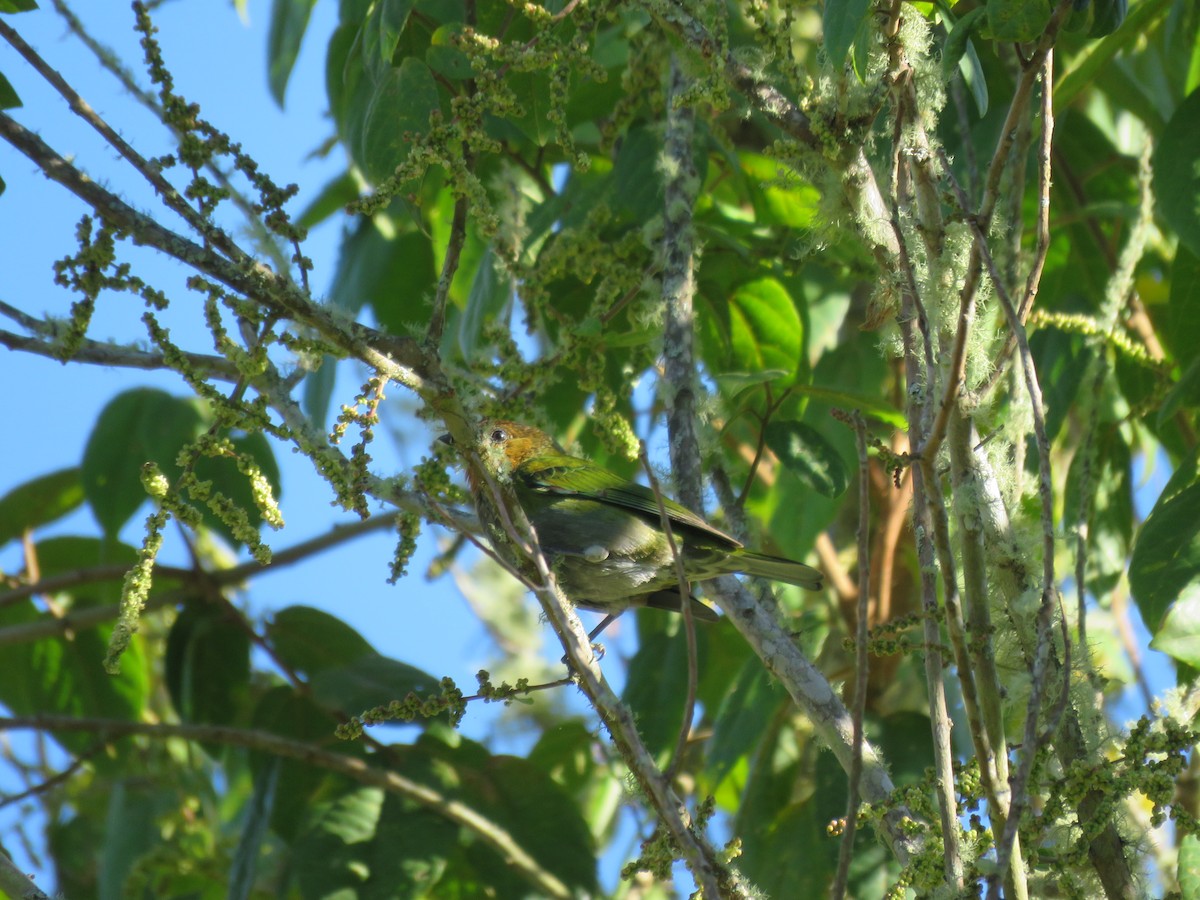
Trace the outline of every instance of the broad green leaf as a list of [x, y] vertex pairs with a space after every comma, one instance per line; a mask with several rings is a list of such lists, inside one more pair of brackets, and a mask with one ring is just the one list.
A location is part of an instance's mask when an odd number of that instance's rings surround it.
[[378, 184], [393, 174], [394, 170], [408, 156], [414, 137], [422, 135], [428, 130], [430, 114], [440, 107], [437, 85], [428, 66], [424, 61], [410, 57], [405, 59], [398, 68], [390, 68], [373, 84], [364, 78], [352, 99], [349, 114], [347, 142], [355, 159], [373, 183]]
[[[351, 714], [357, 714], [367, 709], [386, 704], [393, 700], [403, 700], [410, 692], [425, 696], [439, 689], [438, 679], [412, 666], [374, 653], [337, 665], [322, 669], [311, 676], [310, 684], [314, 698], [324, 706]], [[416, 724], [425, 724], [419, 720]]]
[[1189, 833], [1180, 840], [1177, 864], [1177, 878], [1183, 900], [1195, 900], [1200, 897], [1200, 838]]
[[757, 657], [748, 658], [732, 682], [714, 717], [711, 739], [706, 743], [705, 755], [715, 789], [740, 760], [758, 748], [772, 719], [782, 704], [789, 702], [787, 693], [774, 678], [770, 676]]
[[466, 306], [459, 319], [457, 332], [458, 350], [462, 357], [469, 360], [478, 358], [483, 328], [489, 322], [494, 323], [502, 319], [502, 312], [508, 305], [513, 293], [512, 279], [499, 268], [490, 245], [480, 261], [472, 283]]
[[203, 417], [196, 401], [174, 397], [160, 390], [138, 388], [119, 394], [101, 411], [85, 447], [81, 470], [85, 494], [97, 519], [108, 535], [115, 535], [147, 498], [140, 479], [143, 463], [154, 462], [172, 480], [178, 472], [175, 460], [183, 445], [197, 436], [202, 431]]
[[770, 897], [814, 898], [828, 896], [831, 878], [836, 866], [836, 852], [830, 852], [830, 839], [826, 831], [830, 818], [820, 816], [812, 799], [788, 805], [779, 816], [759, 817], [736, 832], [742, 840], [743, 853], [738, 861], [740, 869], [760, 891]]
[[841, 67], [861, 25], [869, 18], [870, 0], [826, 0], [823, 15], [823, 31], [825, 51], [830, 63], [837, 68]]
[[380, 60], [385, 63], [390, 63], [414, 5], [414, 0], [378, 0], [375, 6], [367, 27], [377, 29], [377, 41], [375, 48]]
[[811, 229], [817, 224], [821, 201], [820, 190], [775, 159], [755, 153], [744, 152], [737, 154], [737, 162], [746, 175], [746, 187], [754, 206], [757, 223], [779, 225], [791, 229]]
[[360, 182], [351, 172], [346, 172], [326, 184], [312, 201], [305, 208], [296, 220], [298, 226], [308, 230], [345, 209], [347, 205], [358, 199], [360, 192]]
[[640, 225], [663, 212], [662, 183], [657, 168], [657, 161], [661, 152], [660, 141], [650, 129], [636, 126], [625, 135], [613, 166], [604, 196], [613, 211], [625, 221]]
[[[234, 609], [216, 603], [193, 600], [185, 604], [172, 626], [167, 639], [164, 677], [173, 706], [182, 721], [200, 724], [228, 725], [245, 715], [250, 686], [250, 642], [246, 627]], [[221, 747], [207, 748], [217, 755]]]
[[942, 77], [948, 81], [953, 77], [955, 69], [961, 71], [965, 83], [971, 92], [980, 117], [986, 116], [988, 107], [988, 94], [986, 80], [981, 63], [970, 36], [982, 23], [987, 13], [986, 8], [981, 6], [969, 11], [956, 21], [947, 3], [939, 3], [939, 12], [950, 27], [942, 52]]
[[398, 236], [386, 246], [377, 261], [360, 260], [363, 267], [369, 271], [375, 265], [375, 282], [368, 286], [368, 298], [379, 324], [393, 335], [408, 336], [413, 329], [427, 327], [437, 278], [434, 266], [434, 251], [428, 236], [417, 231], [411, 231]]
[[[640, 636], [638, 652], [630, 662], [623, 697], [637, 719], [639, 733], [650, 752], [659, 758], [673, 746], [681, 725], [687, 680], [687, 657], [686, 640], [681, 628], [672, 635], [663, 630], [659, 627]], [[644, 623], [649, 614], [638, 621]]]
[[[591, 835], [577, 808], [561, 787], [527, 761], [513, 756], [497, 756], [488, 760], [481, 773], [484, 777], [468, 798], [510, 831], [520, 846], [527, 850], [543, 867], [563, 881], [574, 894], [592, 894], [597, 890], [596, 851]], [[478, 869], [494, 883], [501, 883], [502, 877], [513, 878], [512, 866], [507, 861], [489, 850], [483, 857], [479, 843], [468, 847]], [[529, 893], [529, 885], [521, 885], [525, 893]]]
[[576, 794], [588, 786], [597, 768], [596, 751], [597, 737], [579, 719], [566, 719], [543, 731], [536, 744], [527, 756], [528, 762], [537, 770], [546, 774], [564, 787], [569, 793]]
[[0, 110], [17, 108], [23, 105], [17, 93], [3, 73], [0, 73]]
[[537, 147], [545, 147], [555, 140], [556, 128], [551, 116], [552, 108], [550, 74], [540, 70], [531, 72], [510, 72], [505, 80], [520, 105], [523, 115], [510, 117], [509, 121]]
[[782, 472], [797, 478], [824, 496], [834, 498], [844, 493], [847, 485], [846, 467], [839, 453], [817, 430], [803, 422], [791, 421], [772, 421], [767, 425], [765, 436], [767, 445], [779, 459]]
[[1200, 256], [1190, 252], [1183, 246], [1178, 246], [1170, 272], [1170, 289], [1165, 319], [1156, 330], [1175, 358], [1185, 367], [1200, 358]]
[[279, 611], [268, 624], [266, 634], [280, 660], [298, 673], [311, 678], [325, 670], [342, 667], [365, 657], [378, 655], [370, 643], [355, 630], [341, 620], [323, 611], [308, 606], [291, 606]]
[[1165, 428], [1170, 419], [1183, 410], [1200, 410], [1200, 358], [1194, 360], [1182, 374], [1178, 382], [1166, 395], [1155, 419], [1157, 429], [1161, 430]]
[[997, 41], [1027, 42], [1035, 40], [1042, 34], [1050, 20], [1052, 8], [1048, 0], [987, 0], [986, 6], [988, 28], [993, 39]]
[[732, 398], [747, 389], [788, 376], [789, 372], [783, 369], [767, 369], [753, 372], [724, 372], [713, 376], [719, 387], [725, 395]]
[[1054, 105], [1056, 109], [1066, 109], [1109, 63], [1120, 54], [1135, 47], [1155, 26], [1159, 18], [1167, 14], [1175, 0], [1144, 0], [1135, 4], [1132, 11], [1117, 30], [1098, 42], [1087, 46], [1075, 56], [1071, 67], [1057, 82], [1054, 88]]
[[1093, 11], [1093, 23], [1087, 35], [1091, 38], [1100, 38], [1111, 34], [1116, 31], [1125, 20], [1127, 13], [1127, 0], [1091, 0]]
[[274, 0], [268, 34], [267, 56], [268, 60], [268, 81], [272, 97], [283, 108], [287, 84], [296, 61], [315, 0]]
[[1155, 150], [1153, 158], [1153, 185], [1158, 211], [1177, 232], [1181, 241], [1193, 255], [1200, 255], [1200, 90], [1195, 90], [1177, 108], [1168, 122]]
[[161, 845], [162, 837], [158, 822], [178, 804], [178, 796], [174, 788], [135, 772], [116, 780], [112, 788], [104, 825], [104, 838], [99, 861], [99, 900], [120, 900], [128, 895], [124, 884], [139, 859]]
[[702, 308], [701, 336], [706, 362], [718, 370], [754, 372], [766, 370], [781, 370], [787, 373], [785, 381], [796, 377], [803, 367], [803, 324], [793, 299], [784, 286], [776, 278], [764, 277], [736, 286], [728, 296], [718, 295], [716, 286], [705, 284], [700, 296], [706, 302]]
[[401, 848], [394, 846], [390, 861], [377, 850], [379, 821], [387, 795], [382, 789], [339, 782], [336, 792], [326, 789], [304, 812], [304, 822], [294, 843], [293, 876], [303, 898], [342, 898], [346, 900], [385, 897], [382, 881], [398, 879], [399, 872], [394, 866], [405, 855]]
[[20, 537], [27, 532], [39, 526], [58, 520], [81, 506], [85, 499], [80, 470], [75, 467], [40, 476], [13, 489], [0, 499], [0, 545]]
[[227, 900], [249, 900], [253, 896], [260, 859], [264, 857], [267, 849], [270, 820], [274, 807], [282, 760], [277, 758], [267, 762], [256, 774], [253, 780], [253, 793], [247, 806], [229, 876]]
[[[320, 708], [311, 698], [302, 695], [289, 685], [280, 685], [266, 691], [259, 700], [252, 717], [252, 727], [294, 740], [304, 742], [356, 756], [360, 754], [359, 745], [336, 741], [333, 733], [337, 723], [331, 713]], [[271, 829], [288, 843], [293, 840], [311, 806], [313, 797], [320, 789], [343, 784], [342, 780], [329, 775], [327, 771], [296, 759], [286, 758], [281, 760], [269, 754], [256, 751], [250, 754], [251, 768], [257, 780], [264, 769], [278, 765], [279, 771], [274, 807], [271, 812]]]
[[1194, 668], [1200, 668], [1200, 584], [1191, 583], [1170, 607], [1161, 626], [1151, 641], [1150, 646]]
[[820, 401], [829, 405], [859, 410], [887, 424], [903, 429], [907, 429], [907, 419], [904, 413], [874, 397], [826, 388], [815, 385], [800, 384], [793, 387], [792, 390], [814, 401]]
[[[149, 692], [149, 673], [141, 639], [136, 636], [124, 655], [120, 675], [109, 676], [104, 673], [103, 664], [112, 627], [110, 622], [99, 627], [76, 630], [68, 641], [57, 631], [46, 637], [14, 643], [5, 647], [5, 664], [0, 667], [0, 701], [17, 715], [52, 714], [133, 721], [140, 716]], [[137, 554], [129, 547], [88, 538], [62, 537], [38, 542], [36, 552], [42, 578], [107, 564], [133, 565]], [[121, 589], [119, 580], [82, 586], [59, 599], [75, 611], [115, 602]], [[28, 599], [0, 608], [0, 629], [43, 622], [49, 617]], [[84, 733], [65, 733], [55, 738], [72, 752], [80, 752], [94, 744], [95, 736]]]
[[35, 10], [38, 8], [36, 0], [0, 0], [0, 13], [15, 13]]
[[1139, 531], [1130, 562], [1129, 576], [1131, 589], [1145, 623], [1151, 633], [1157, 635], [1166, 611], [1188, 586], [1200, 579], [1200, 492], [1200, 480], [1197, 476], [1198, 450], [1189, 457], [1171, 477], [1154, 507]]
[[450, 23], [440, 27], [434, 32], [425, 59], [433, 71], [451, 80], [461, 80], [473, 77], [477, 74], [472, 67], [469, 57], [454, 44], [454, 39], [464, 31], [465, 25], [461, 23]]

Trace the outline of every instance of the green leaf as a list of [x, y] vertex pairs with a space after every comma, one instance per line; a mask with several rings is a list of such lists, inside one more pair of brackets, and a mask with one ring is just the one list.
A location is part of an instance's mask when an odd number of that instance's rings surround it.
[[237, 847], [231, 866], [228, 883], [228, 900], [249, 900], [253, 897], [259, 860], [268, 852], [267, 835], [274, 806], [282, 760], [276, 758], [271, 760], [256, 773], [253, 780], [253, 792], [244, 815]]
[[141, 469], [144, 463], [153, 462], [172, 480], [179, 471], [175, 459], [183, 445], [198, 436], [202, 429], [203, 417], [196, 401], [177, 398], [156, 389], [138, 388], [121, 393], [107, 404], [100, 414], [85, 447], [81, 470], [85, 494], [94, 514], [107, 535], [115, 535], [145, 501], [146, 495], [141, 483]]
[[0, 73], [0, 110], [17, 108], [23, 105], [17, 93], [3, 73]]
[[1200, 480], [1197, 476], [1198, 450], [1194, 452], [1174, 473], [1139, 532], [1130, 561], [1129, 575], [1130, 585], [1145, 624], [1153, 635], [1158, 633], [1165, 612], [1187, 587], [1200, 579], [1200, 517], [1196, 512], [1200, 507]]
[[654, 631], [641, 634], [638, 652], [630, 662], [623, 698], [635, 715], [640, 735], [651, 753], [658, 756], [673, 746], [682, 721], [684, 698], [686, 694], [687, 674], [686, 641], [681, 628], [672, 635], [667, 634], [660, 623]]
[[552, 106], [550, 77], [544, 70], [530, 72], [510, 72], [505, 80], [521, 107], [522, 115], [510, 117], [507, 121], [511, 121], [536, 147], [545, 147], [555, 140], [556, 128], [550, 116]]
[[1180, 410], [1186, 409], [1195, 410], [1200, 409], [1200, 357], [1193, 360], [1163, 400], [1156, 417], [1156, 428], [1161, 431]]
[[1189, 834], [1184, 836], [1180, 842], [1177, 863], [1177, 878], [1181, 892], [1181, 896], [1186, 900], [1194, 900], [1200, 896], [1200, 839], [1194, 835]]
[[[103, 665], [112, 628], [111, 621], [99, 627], [78, 629], [68, 641], [57, 631], [50, 636], [11, 644], [4, 650], [4, 665], [0, 667], [0, 701], [17, 715], [52, 714], [133, 721], [139, 719], [148, 695], [148, 666], [140, 637], [136, 636], [124, 655], [120, 675], [105, 676]], [[39, 541], [36, 554], [43, 578], [100, 565], [134, 565], [137, 553], [128, 546], [87, 538], [67, 537]], [[115, 602], [120, 592], [119, 580], [80, 587], [59, 599], [75, 611]], [[46, 622], [47, 616], [28, 599], [0, 608], [0, 629]], [[95, 735], [63, 733], [55, 738], [72, 752], [81, 752], [94, 744]]]
[[116, 780], [112, 787], [104, 822], [103, 842], [99, 855], [99, 872], [98, 897], [103, 900], [126, 897], [125, 883], [139, 859], [161, 845], [162, 841], [159, 819], [167, 816], [176, 809], [178, 802], [177, 791], [171, 786], [163, 785], [136, 772]]
[[376, 654], [360, 657], [342, 664], [322, 669], [312, 676], [310, 683], [314, 698], [323, 705], [352, 714], [407, 697], [410, 692], [425, 696], [439, 690], [439, 680], [409, 664]]
[[438, 89], [432, 73], [424, 60], [405, 58], [398, 68], [389, 68], [373, 83], [368, 79], [362, 79], [352, 99], [348, 112], [346, 142], [353, 156], [373, 183], [378, 184], [390, 176], [411, 150], [413, 135], [422, 135], [428, 130], [430, 114], [440, 108]]
[[391, 62], [403, 31], [414, 6], [414, 0], [380, 0], [375, 6], [367, 27], [378, 29], [377, 50], [380, 60], [386, 63]]
[[70, 468], [38, 477], [9, 491], [0, 501], [0, 546], [37, 527], [58, 520], [81, 506], [85, 499], [80, 470], [76, 468]]
[[731, 684], [714, 717], [712, 736], [706, 747], [706, 761], [711, 773], [715, 789], [741, 759], [756, 750], [773, 717], [782, 705], [789, 702], [788, 694], [767, 671], [757, 657], [748, 658]]
[[942, 74], [947, 81], [953, 77], [956, 69], [960, 70], [974, 100], [980, 117], [986, 116], [988, 107], [988, 94], [986, 81], [981, 62], [970, 36], [984, 21], [987, 11], [985, 7], [977, 7], [969, 11], [956, 22], [947, 3], [939, 3], [939, 13], [950, 27], [942, 52]]
[[438, 28], [432, 36], [430, 46], [426, 53], [426, 61], [434, 72], [453, 80], [461, 80], [474, 77], [476, 74], [467, 55], [454, 44], [454, 39], [463, 33], [466, 26], [462, 23], [449, 23]]
[[336, 308], [354, 316], [365, 306], [373, 308], [378, 323], [395, 335], [408, 335], [413, 327], [424, 327], [428, 322], [431, 299], [436, 283], [432, 242], [428, 236], [412, 230], [401, 231], [397, 219], [388, 213], [380, 213], [358, 223], [356, 229], [342, 244], [329, 301]]
[[1153, 187], [1158, 211], [1179, 235], [1180, 240], [1193, 255], [1200, 255], [1200, 89], [1192, 92], [1178, 107], [1170, 118], [1154, 152], [1153, 161]]
[[1094, 12], [1093, 23], [1088, 33], [1089, 38], [1100, 38], [1115, 32], [1125, 20], [1127, 13], [1127, 0], [1091, 0]]
[[374, 269], [375, 281], [367, 287], [369, 301], [379, 324], [392, 334], [406, 337], [416, 328], [423, 328], [428, 324], [437, 278], [434, 263], [434, 250], [429, 236], [416, 231], [410, 231], [396, 237], [375, 262], [362, 261], [365, 270]]
[[311, 678], [326, 670], [344, 666], [367, 656], [378, 656], [377, 651], [355, 630], [341, 620], [321, 610], [305, 606], [291, 606], [279, 611], [267, 626], [266, 634], [280, 660], [297, 673]]
[[823, 30], [825, 50], [831, 64], [840, 69], [861, 25], [868, 19], [870, 8], [870, 0], [827, 0], [823, 14]]
[[36, 0], [0, 0], [0, 13], [15, 13], [35, 10], [38, 8]]
[[301, 213], [295, 222], [299, 227], [310, 229], [321, 222], [342, 211], [359, 197], [359, 181], [351, 172], [345, 172], [325, 185], [318, 194]]
[[[257, 780], [264, 769], [279, 765], [279, 773], [274, 806], [271, 812], [271, 829], [284, 840], [292, 842], [311, 806], [313, 797], [323, 786], [342, 783], [339, 779], [328, 775], [326, 771], [296, 759], [279, 759], [267, 753], [253, 751], [250, 756], [251, 768]], [[265, 692], [254, 709], [251, 727], [294, 740], [322, 745], [335, 743], [333, 736], [335, 721], [329, 712], [321, 708], [309, 697], [300, 695], [289, 685], [280, 685]], [[342, 743], [337, 751], [351, 755], [358, 755], [357, 746]]]
[[1175, 358], [1185, 367], [1200, 358], [1200, 255], [1191, 253], [1184, 246], [1178, 246], [1170, 272], [1170, 288], [1165, 320], [1156, 330]]
[[817, 430], [803, 422], [773, 420], [767, 426], [765, 434], [767, 446], [779, 457], [782, 471], [799, 479], [826, 497], [834, 498], [844, 493], [847, 485], [847, 475], [845, 466], [839, 453]]
[[661, 148], [657, 138], [648, 128], [634, 127], [629, 130], [624, 137], [607, 184], [604, 196], [615, 214], [627, 222], [641, 224], [662, 213], [663, 209], [662, 182], [656, 167]]
[[[185, 604], [172, 626], [167, 639], [164, 677], [173, 706], [182, 721], [202, 724], [229, 725], [244, 715], [250, 687], [250, 641], [246, 628], [233, 609], [220, 604], [193, 600]], [[211, 754], [218, 756], [222, 748], [218, 745], [205, 745]]]
[[1187, 587], [1169, 609], [1161, 627], [1150, 642], [1150, 646], [1194, 668], [1200, 668], [1200, 584], [1193, 583]]
[[701, 336], [705, 351], [704, 355], [710, 366], [720, 370], [754, 372], [769, 370], [783, 370], [787, 380], [795, 379], [803, 367], [803, 324], [792, 298], [781, 282], [771, 276], [739, 284], [728, 296], [717, 295], [715, 287], [705, 284], [700, 297], [707, 302], [702, 309]]
[[472, 283], [466, 306], [460, 317], [457, 331], [458, 349], [464, 359], [477, 359], [485, 323], [502, 321], [502, 313], [511, 299], [513, 288], [512, 279], [498, 267], [495, 255], [489, 245], [480, 261]]
[[1052, 8], [1048, 0], [987, 0], [986, 6], [988, 27], [994, 40], [1000, 42], [1026, 42], [1035, 40], [1043, 33], [1050, 20]]
[[286, 88], [297, 58], [315, 0], [274, 0], [269, 27], [267, 52], [268, 64], [268, 81], [271, 94], [279, 106], [283, 107]]
[[1066, 109], [1091, 82], [1120, 54], [1133, 48], [1152, 31], [1159, 18], [1165, 15], [1172, 7], [1174, 0], [1144, 0], [1135, 5], [1132, 12], [1115, 32], [1096, 43], [1085, 47], [1074, 59], [1071, 67], [1057, 82], [1054, 88], [1054, 105], [1056, 109]]

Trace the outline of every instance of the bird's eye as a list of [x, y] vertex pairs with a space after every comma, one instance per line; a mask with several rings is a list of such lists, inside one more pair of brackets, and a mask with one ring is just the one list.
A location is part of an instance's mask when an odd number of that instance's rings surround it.
[[499, 428], [495, 428], [490, 435], [490, 440], [494, 443], [500, 444], [506, 442], [509, 436], [506, 430]]

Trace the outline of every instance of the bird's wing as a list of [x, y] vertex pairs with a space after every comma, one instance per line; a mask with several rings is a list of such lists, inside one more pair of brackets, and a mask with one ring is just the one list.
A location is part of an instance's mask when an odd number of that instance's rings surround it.
[[[545, 493], [580, 496], [621, 507], [656, 520], [661, 517], [655, 493], [647, 487], [630, 481], [592, 462], [569, 456], [547, 456], [527, 460], [515, 473], [530, 489]], [[662, 500], [672, 527], [683, 526], [718, 540], [732, 549], [742, 548], [742, 544], [729, 535], [712, 526], [694, 512], [664, 496]]]

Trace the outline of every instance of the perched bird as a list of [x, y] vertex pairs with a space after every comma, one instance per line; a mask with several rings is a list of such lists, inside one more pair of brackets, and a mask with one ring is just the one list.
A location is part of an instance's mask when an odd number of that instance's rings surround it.
[[[575, 605], [609, 614], [592, 635], [598, 634], [620, 611], [632, 607], [646, 606], [678, 611], [682, 609], [676, 566], [654, 492], [588, 460], [566, 454], [545, 432], [507, 420], [485, 419], [477, 431], [477, 444], [484, 467], [499, 484], [509, 484], [531, 524], [560, 587]], [[812, 567], [784, 558], [753, 552], [682, 505], [663, 497], [663, 502], [689, 584], [732, 573], [744, 573], [815, 590], [821, 588], [822, 574]], [[716, 620], [713, 610], [691, 596], [691, 611], [698, 619]], [[467, 469], [472, 492], [487, 490], [478, 476]], [[452, 444], [449, 434], [440, 439]], [[488, 523], [493, 531], [499, 523]]]

